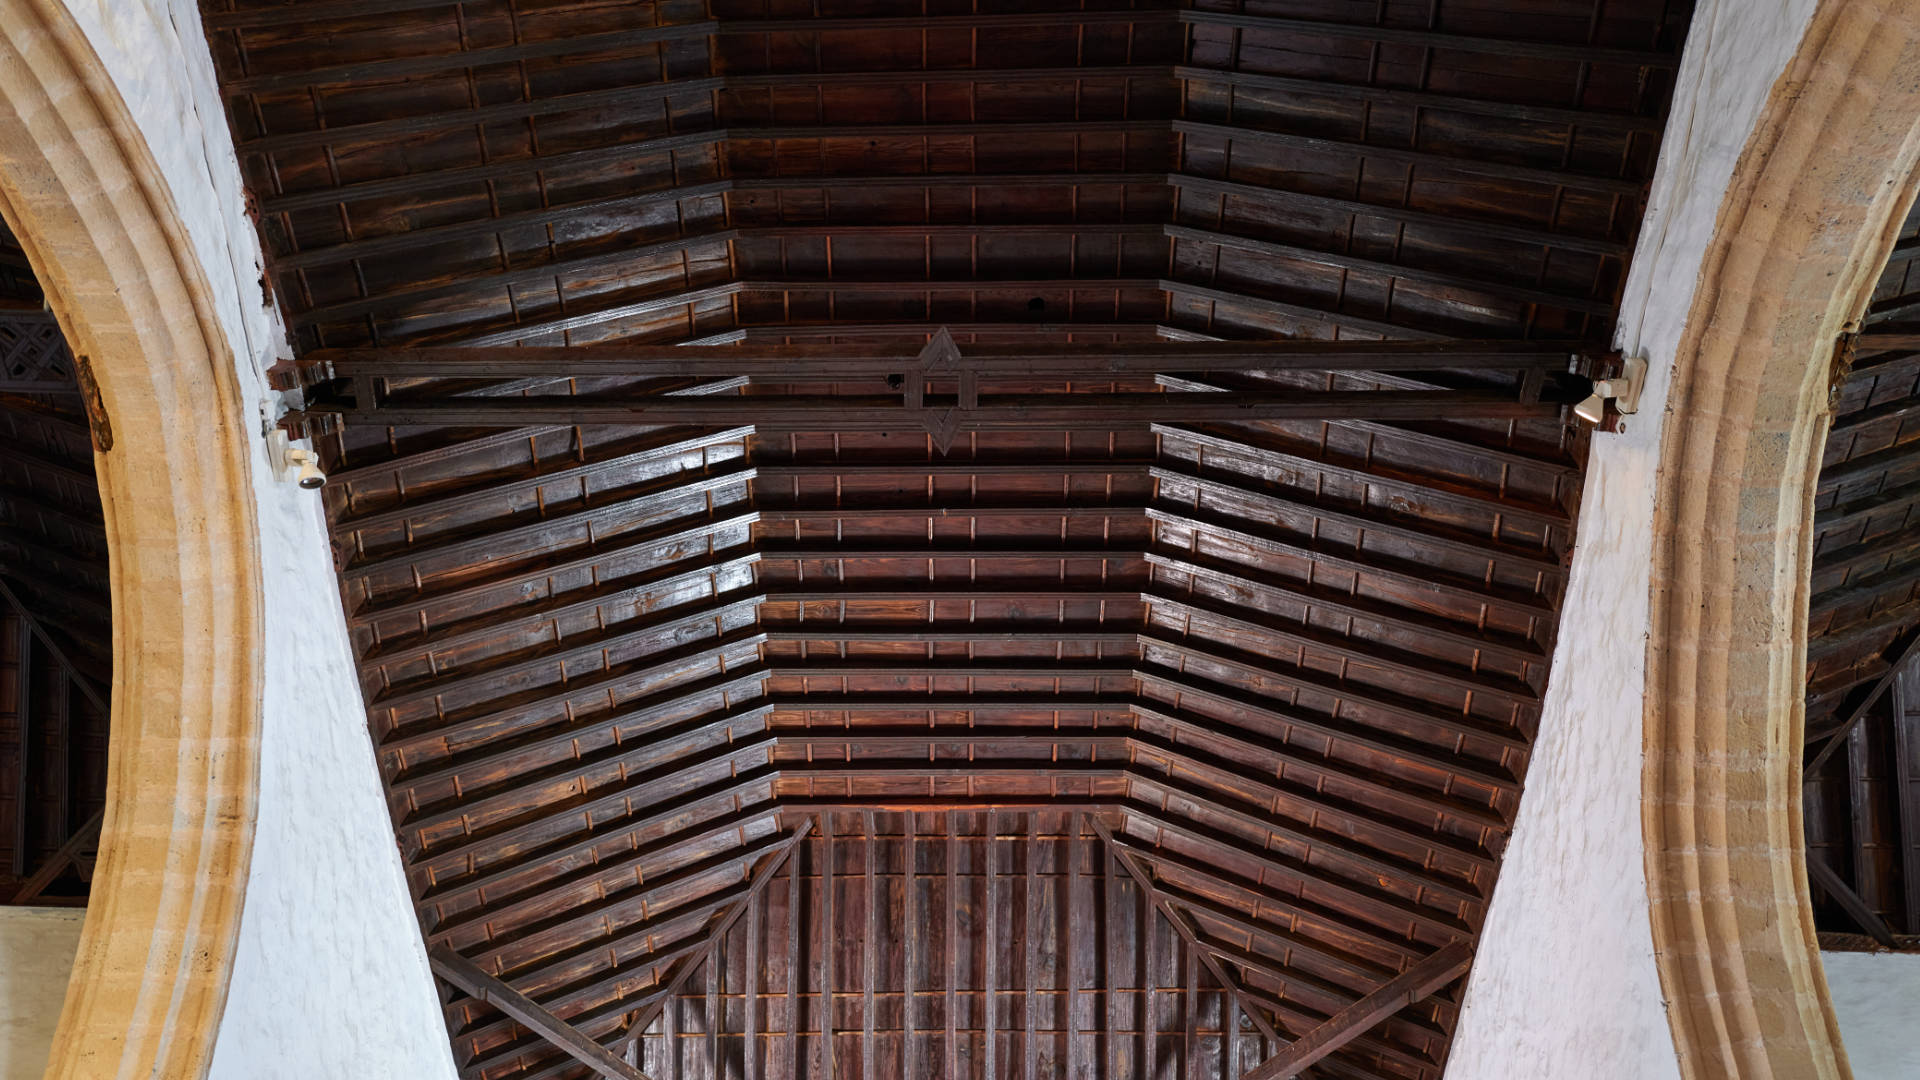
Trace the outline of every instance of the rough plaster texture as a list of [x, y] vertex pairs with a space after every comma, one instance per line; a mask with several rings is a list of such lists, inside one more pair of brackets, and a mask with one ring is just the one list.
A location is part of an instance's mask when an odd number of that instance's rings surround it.
[[1776, 79], [1794, 54], [1817, 0], [1708, 0], [1695, 13], [1645, 221], [1626, 284], [1616, 345], [1651, 360], [1639, 414], [1627, 419], [1623, 434], [1595, 437], [1552, 678], [1518, 820], [1493, 897], [1446, 1073], [1449, 1080], [1515, 1078], [1677, 1080], [1679, 1071], [1652, 947], [1641, 816], [1643, 708], [1655, 486], [1671, 369], [1727, 184]]
[[65, 908], [0, 907], [0, 1080], [32, 1080], [44, 1072], [85, 917], [85, 910]]
[[[273, 477], [261, 431], [250, 432], [263, 570], [264, 641], [252, 645], [264, 658], [258, 821], [231, 986], [210, 1072], [214, 1080], [364, 1076], [431, 1080], [456, 1076], [378, 780], [317, 498]], [[287, 347], [277, 313], [262, 294], [258, 242], [242, 210], [241, 182], [195, 6], [188, 0], [70, 0], [70, 8], [128, 104], [165, 177], [209, 284], [248, 400], [270, 409], [263, 372]]]
[[1920, 1075], [1920, 1044], [1913, 1039], [1916, 1005], [1920, 1005], [1920, 955], [1846, 952], [1828, 952], [1821, 955], [1833, 1004], [1855, 1080], [1912, 1080]]

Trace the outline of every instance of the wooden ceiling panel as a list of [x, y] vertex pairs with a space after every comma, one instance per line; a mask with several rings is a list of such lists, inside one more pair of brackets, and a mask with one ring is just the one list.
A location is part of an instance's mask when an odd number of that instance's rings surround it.
[[[317, 0], [205, 13], [237, 141], [300, 357], [286, 375], [332, 474], [325, 497], [373, 735], [463, 1074], [470, 1078], [1072, 1075], [1207, 1080], [1240, 1074], [1284, 1048], [1333, 1047], [1302, 1075], [1435, 1080], [1526, 768], [1555, 633], [1586, 444], [1563, 410], [1600, 357], [1652, 165], [1685, 15], [1648, 0], [1554, 2], [1127, 4], [726, 0], [619, 4]], [[1354, 1026], [1332, 1018], [1417, 982], [1420, 1001]]]

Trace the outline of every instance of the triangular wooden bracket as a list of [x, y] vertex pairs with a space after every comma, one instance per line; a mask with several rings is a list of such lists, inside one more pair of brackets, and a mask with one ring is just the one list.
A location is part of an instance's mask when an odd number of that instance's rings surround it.
[[918, 355], [917, 368], [923, 372], [948, 371], [957, 368], [961, 357], [960, 349], [953, 339], [948, 327], [942, 325], [933, 334]]

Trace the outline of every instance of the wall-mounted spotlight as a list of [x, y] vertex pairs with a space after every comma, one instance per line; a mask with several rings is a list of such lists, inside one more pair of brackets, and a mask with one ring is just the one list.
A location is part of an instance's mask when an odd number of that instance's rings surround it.
[[1638, 400], [1646, 379], [1648, 361], [1641, 357], [1626, 357], [1621, 360], [1621, 373], [1609, 378], [1594, 381], [1592, 394], [1574, 406], [1574, 414], [1591, 424], [1600, 425], [1605, 419], [1607, 402], [1612, 401], [1617, 412], [1626, 416], [1637, 411]]
[[275, 469], [276, 477], [281, 480], [293, 479], [299, 487], [310, 490], [321, 488], [326, 482], [326, 476], [318, 465], [318, 456], [315, 451], [292, 446], [286, 431], [275, 428], [267, 434], [269, 453]]

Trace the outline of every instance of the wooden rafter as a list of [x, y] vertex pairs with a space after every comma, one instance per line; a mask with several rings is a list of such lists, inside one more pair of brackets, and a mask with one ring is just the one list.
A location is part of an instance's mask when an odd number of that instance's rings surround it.
[[636, 1041], [644, 1036], [654, 1020], [697, 969], [712, 962], [727, 934], [746, 911], [750, 903], [764, 892], [800, 843], [812, 832], [815, 822], [813, 818], [801, 822], [759, 868], [748, 873], [750, 884], [746, 892], [708, 934], [701, 951], [688, 958], [652, 1004], [637, 1013], [628, 1028], [627, 1041]]
[[648, 1076], [521, 993], [445, 946], [437, 946], [428, 953], [435, 974], [471, 997], [498, 1009], [608, 1080], [651, 1080]]
[[1111, 829], [1097, 817], [1089, 816], [1088, 820], [1111, 855], [1151, 900], [1152, 905], [1163, 915], [1200, 959], [1222, 988], [1275, 1046], [1286, 1043], [1263, 1012], [1251, 1007], [1240, 986], [1210, 948], [1202, 941], [1190, 918], [1176, 907], [1156, 886], [1150, 873], [1135, 854], [1118, 844]]
[[1474, 958], [1471, 945], [1458, 941], [1435, 952], [1293, 1042], [1259, 1066], [1243, 1074], [1240, 1080], [1283, 1080], [1294, 1077], [1386, 1019], [1446, 987], [1466, 973]]

